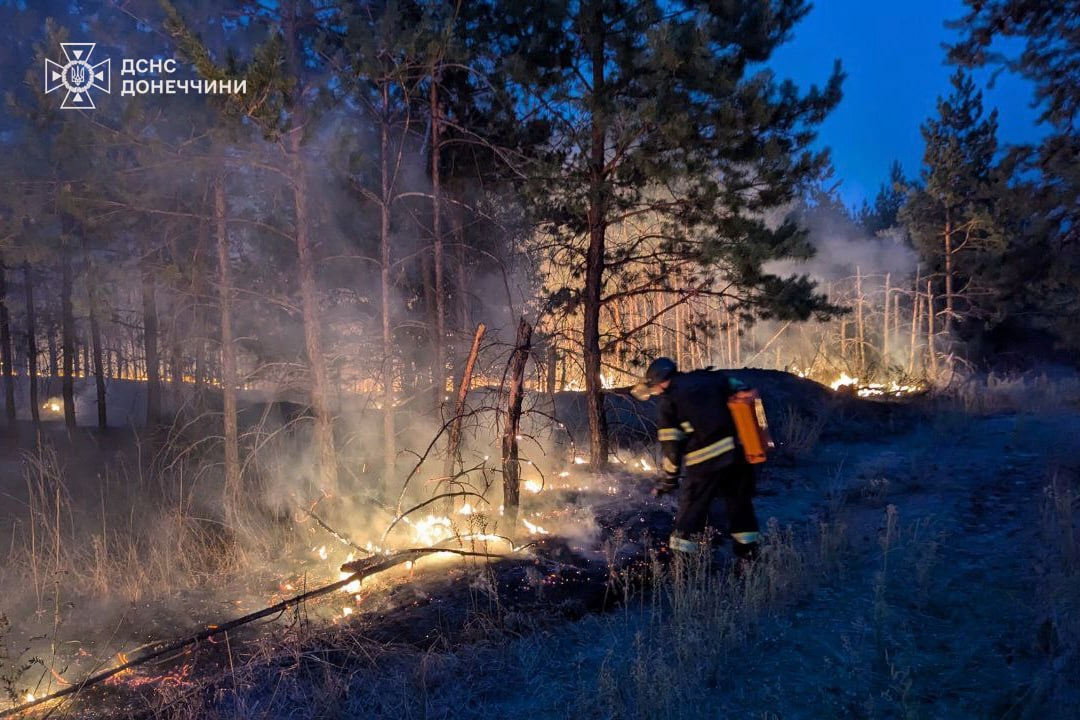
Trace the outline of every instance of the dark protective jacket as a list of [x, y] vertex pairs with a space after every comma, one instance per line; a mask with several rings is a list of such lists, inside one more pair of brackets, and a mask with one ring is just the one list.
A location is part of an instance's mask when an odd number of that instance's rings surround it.
[[661, 443], [663, 471], [670, 476], [678, 475], [684, 460], [689, 473], [719, 469], [732, 463], [737, 444], [735, 425], [727, 405], [729, 397], [735, 392], [748, 389], [742, 382], [720, 371], [708, 370], [696, 370], [675, 375], [666, 391], [658, 397], [658, 439]]

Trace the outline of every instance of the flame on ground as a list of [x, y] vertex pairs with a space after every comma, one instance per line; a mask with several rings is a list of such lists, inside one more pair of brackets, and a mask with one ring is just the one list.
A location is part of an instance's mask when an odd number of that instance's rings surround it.
[[835, 391], [845, 387], [855, 388], [856, 394], [860, 397], [869, 397], [898, 396], [920, 391], [922, 387], [912, 384], [903, 384], [892, 381], [885, 383], [866, 382], [842, 372], [839, 378], [830, 383], [829, 387]]
[[531, 534], [546, 535], [550, 534], [549, 531], [538, 525], [530, 522], [526, 519], [522, 518], [522, 522]]

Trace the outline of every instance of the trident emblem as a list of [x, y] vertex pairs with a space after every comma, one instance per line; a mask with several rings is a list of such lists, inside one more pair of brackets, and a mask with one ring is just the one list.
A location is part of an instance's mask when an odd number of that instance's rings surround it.
[[45, 93], [47, 94], [61, 88], [66, 90], [65, 98], [61, 105], [61, 109], [91, 109], [95, 107], [90, 92], [93, 88], [110, 94], [110, 59], [92, 65], [88, 61], [97, 43], [61, 43], [65, 59], [63, 66], [47, 58], [45, 70]]

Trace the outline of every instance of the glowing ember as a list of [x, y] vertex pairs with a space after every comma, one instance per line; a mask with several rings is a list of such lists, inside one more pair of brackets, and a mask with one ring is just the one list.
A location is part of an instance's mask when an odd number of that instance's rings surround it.
[[642, 469], [647, 472], [652, 472], [653, 468], [645, 458], [640, 458], [639, 463]]
[[33, 693], [32, 693], [27, 692], [25, 696], [25, 702], [34, 702], [36, 698], [35, 697]]
[[557, 475], [561, 478], [569, 477], [571, 472], [567, 471], [562, 471]]
[[574, 463], [578, 465], [582, 465], [587, 463], [584, 457], [580, 456], [576, 456], [574, 459]]
[[543, 488], [543, 484], [538, 480], [534, 479], [530, 479], [525, 481], [524, 486], [526, 490], [534, 494], [540, 493]]
[[354, 611], [353, 608], [345, 607], [342, 611], [343, 617], [347, 617], [353, 614]]

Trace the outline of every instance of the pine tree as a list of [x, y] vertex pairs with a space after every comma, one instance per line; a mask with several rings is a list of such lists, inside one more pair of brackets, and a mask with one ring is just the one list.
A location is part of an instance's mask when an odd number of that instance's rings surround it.
[[[1012, 71], [1033, 82], [1040, 122], [1048, 131], [1037, 145], [1020, 145], [1010, 150], [1011, 181], [1017, 188], [1009, 200], [1024, 196], [1027, 209], [1018, 225], [1020, 246], [1055, 257], [1042, 274], [1025, 278], [1028, 290], [1042, 299], [1037, 305], [1026, 309], [1039, 324], [1054, 331], [1060, 340], [1075, 349], [1080, 349], [1080, 164], [1076, 163], [1080, 153], [1080, 82], [1080, 34], [1077, 30], [1080, 0], [965, 0], [968, 12], [951, 25], [962, 32], [962, 40], [949, 49], [949, 60], [965, 68], [990, 67]], [[1003, 51], [1001, 40], [1016, 39], [1023, 45], [1019, 51]]]
[[[734, 295], [762, 315], [805, 318], [825, 305], [805, 279], [776, 277], [761, 271], [763, 262], [806, 250], [799, 230], [790, 224], [770, 228], [762, 213], [791, 199], [801, 184], [820, 173], [826, 157], [808, 149], [815, 126], [839, 100], [841, 75], [838, 68], [823, 89], [813, 88], [805, 95], [760, 67], [809, 8], [803, 1], [669, 2], [564, 1], [548, 3], [497, 2], [508, 66], [521, 89], [521, 103], [557, 129], [557, 163], [537, 176], [531, 192], [551, 243], [557, 244], [559, 273], [551, 288], [552, 304], [580, 315], [584, 373], [593, 465], [606, 465], [608, 442], [602, 395], [603, 350], [613, 338], [602, 338], [601, 311], [605, 305], [658, 290], [676, 290], [681, 305], [688, 296], [712, 293]], [[609, 230], [619, 231], [619, 247], [612, 247]]]
[[865, 203], [860, 210], [858, 220], [861, 226], [870, 234], [876, 235], [897, 226], [899, 219], [899, 213], [905, 201], [905, 189], [908, 184], [899, 161], [894, 161], [890, 167], [889, 177], [888, 181], [880, 186], [872, 205]]
[[937, 116], [926, 121], [922, 127], [925, 149], [920, 186], [913, 190], [901, 214], [917, 248], [932, 270], [940, 276], [943, 309], [931, 311], [943, 315], [945, 336], [951, 335], [955, 321], [962, 315], [979, 315], [978, 294], [987, 292], [979, 288], [980, 270], [1003, 249], [1003, 241], [995, 219], [995, 202], [1000, 190], [999, 175], [995, 166], [997, 119], [996, 109], [984, 116], [981, 94], [968, 74], [959, 69], [950, 80], [954, 90], [948, 97], [939, 99]]

